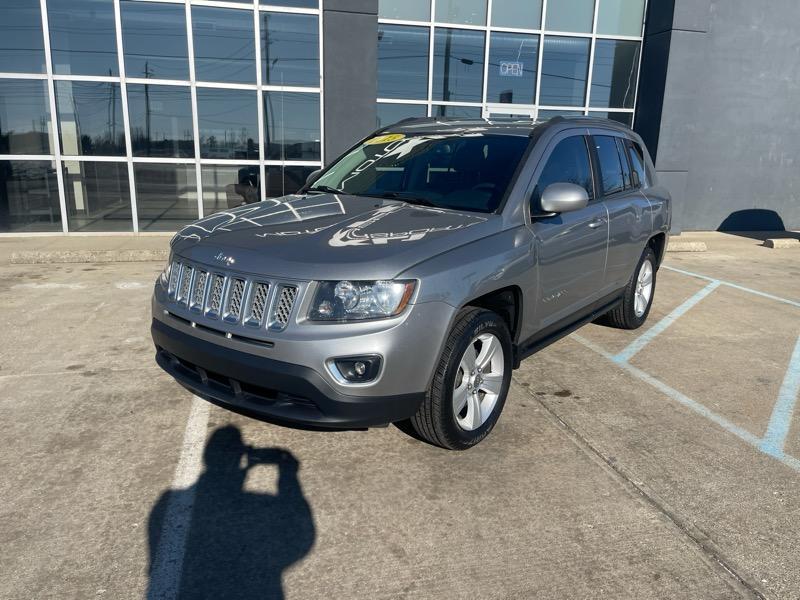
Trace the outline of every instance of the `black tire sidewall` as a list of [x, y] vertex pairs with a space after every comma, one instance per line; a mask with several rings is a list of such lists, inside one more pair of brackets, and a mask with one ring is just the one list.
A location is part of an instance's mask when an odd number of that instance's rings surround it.
[[[469, 447], [479, 442], [493, 429], [503, 409], [510, 386], [512, 370], [512, 348], [511, 339], [507, 326], [500, 316], [488, 310], [479, 313], [473, 318], [454, 346], [445, 373], [443, 387], [445, 397], [442, 402], [443, 413], [441, 417], [441, 424], [448, 438], [461, 447]], [[504, 355], [504, 374], [500, 393], [492, 413], [484, 424], [472, 431], [463, 430], [458, 424], [453, 409], [453, 387], [462, 357], [468, 345], [474, 338], [483, 333], [490, 333], [496, 336], [500, 342]]]

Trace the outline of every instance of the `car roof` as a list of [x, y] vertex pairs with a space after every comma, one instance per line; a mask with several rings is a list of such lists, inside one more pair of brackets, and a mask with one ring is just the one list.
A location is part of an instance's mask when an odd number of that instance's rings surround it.
[[409, 118], [383, 128], [378, 132], [405, 133], [409, 135], [434, 134], [461, 134], [473, 132], [491, 133], [505, 135], [538, 137], [546, 131], [553, 128], [566, 129], [571, 126], [588, 127], [598, 127], [615, 130], [633, 136], [631, 129], [619, 122], [601, 118], [581, 116], [558, 116], [541, 120], [523, 119], [466, 119], [438, 117]]

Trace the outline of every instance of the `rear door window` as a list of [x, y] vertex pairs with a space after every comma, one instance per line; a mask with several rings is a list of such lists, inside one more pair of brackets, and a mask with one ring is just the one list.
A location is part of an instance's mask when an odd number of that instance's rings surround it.
[[628, 160], [623, 138], [616, 137], [616, 141], [620, 163], [621, 163], [625, 190], [629, 190], [635, 187], [632, 181], [632, 171]]
[[550, 185], [554, 183], [571, 183], [583, 187], [587, 192], [590, 199], [594, 197], [591, 165], [588, 153], [588, 148], [584, 136], [567, 137], [558, 143], [548, 158], [535, 186], [531, 198], [531, 208], [534, 213], [538, 208], [542, 193]]
[[614, 136], [605, 136], [599, 135], [593, 137], [599, 165], [601, 186], [604, 195], [609, 195], [624, 191], [625, 187], [625, 176]]

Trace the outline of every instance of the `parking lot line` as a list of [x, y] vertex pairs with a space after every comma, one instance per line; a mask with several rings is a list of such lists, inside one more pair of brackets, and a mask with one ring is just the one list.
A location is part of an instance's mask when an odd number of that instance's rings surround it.
[[618, 361], [615, 356], [598, 345], [577, 334], [572, 334], [570, 337], [598, 354], [613, 362], [633, 376], [662, 392], [669, 397], [718, 425], [760, 451], [778, 460], [785, 465], [800, 473], [800, 460], [784, 453], [783, 449], [769, 446], [763, 446], [763, 440], [750, 432], [738, 426], [696, 401], [642, 370], [625, 361]]
[[714, 290], [721, 285], [721, 281], [712, 281], [705, 287], [700, 290], [651, 327], [643, 334], [637, 338], [624, 349], [612, 358], [616, 362], [627, 362], [637, 353], [650, 343], [654, 338], [660, 334], [679, 318]]
[[704, 275], [665, 265], [663, 264], [661, 268], [693, 277], [706, 280], [712, 282], [718, 282], [723, 285], [749, 293], [790, 305], [800, 308], [800, 302], [784, 298], [726, 281], [714, 278]]
[[761, 449], [768, 453], [777, 452], [783, 452], [791, 424], [792, 418], [800, 389], [800, 336], [797, 341], [782, 383], [777, 401], [775, 405], [765, 434], [761, 444]]
[[180, 456], [174, 475], [171, 487], [171, 494], [166, 506], [163, 523], [150, 572], [149, 588], [147, 596], [148, 600], [167, 600], [178, 597], [179, 593], [186, 541], [191, 520], [195, 497], [195, 485], [202, 467], [202, 455], [207, 432], [209, 409], [209, 403], [197, 397], [193, 397], [191, 410], [184, 433]]

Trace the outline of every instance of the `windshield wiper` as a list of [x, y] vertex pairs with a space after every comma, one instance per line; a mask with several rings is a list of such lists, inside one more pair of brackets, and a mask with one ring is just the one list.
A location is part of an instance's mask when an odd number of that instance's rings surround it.
[[397, 199], [410, 204], [433, 207], [437, 206], [427, 199], [405, 195], [405, 192], [384, 192], [379, 196], [383, 198]]
[[314, 186], [307, 189], [306, 192], [315, 192], [332, 193], [336, 194], [337, 193], [347, 193], [342, 190], [330, 186], [324, 185]]

